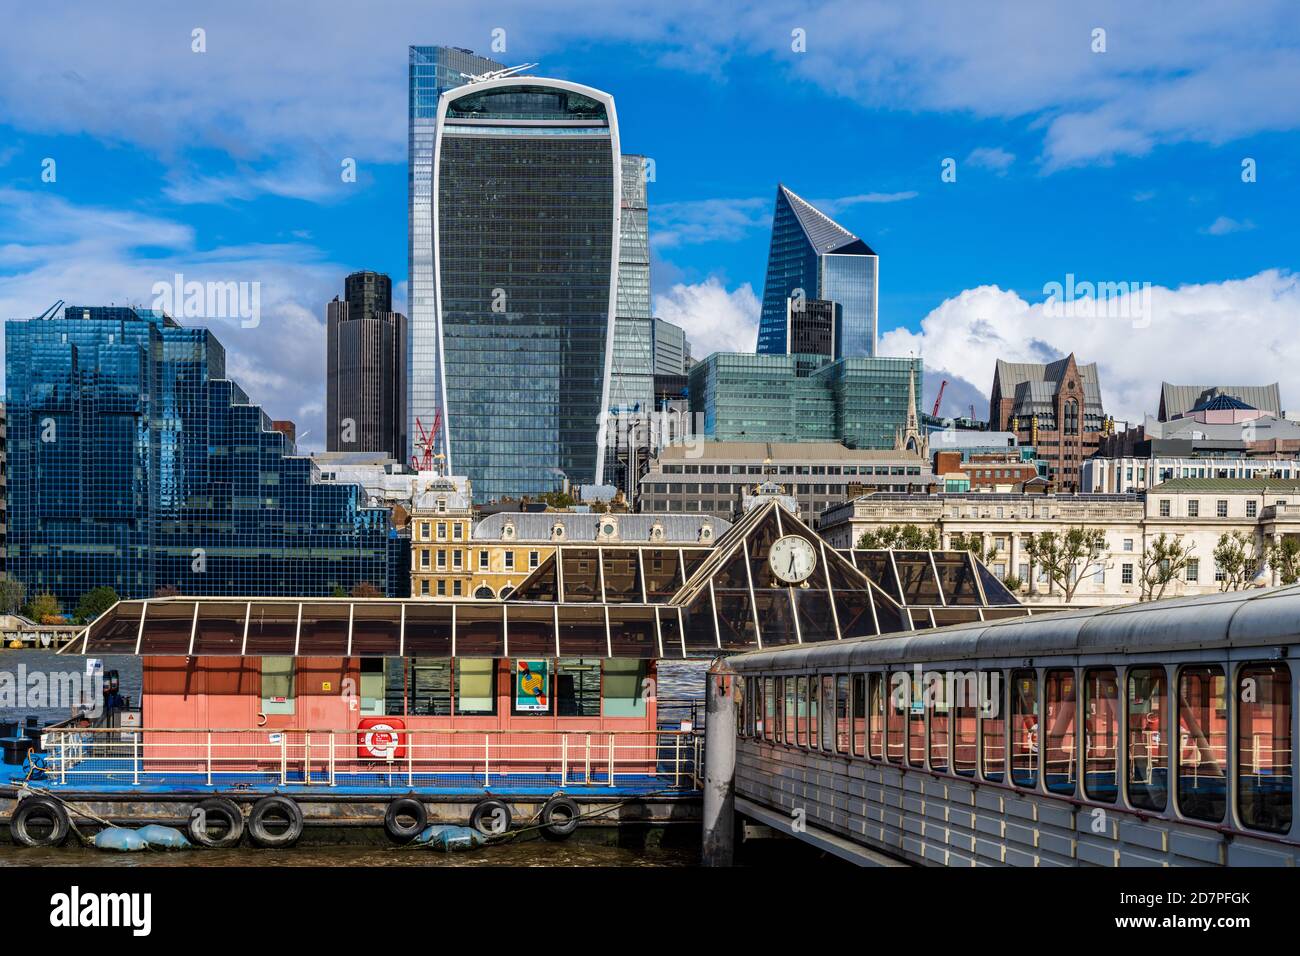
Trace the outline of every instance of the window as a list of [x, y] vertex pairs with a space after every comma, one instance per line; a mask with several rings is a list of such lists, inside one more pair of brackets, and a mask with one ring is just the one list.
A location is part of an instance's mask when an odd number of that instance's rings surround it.
[[480, 550], [478, 553], [478, 565], [480, 570], [489, 570], [489, 552], [486, 550]]
[[456, 579], [452, 582], [453, 586], [453, 596], [462, 596], [462, 582], [460, 579]]
[[1132, 668], [1127, 677], [1127, 786], [1129, 802], [1136, 808], [1157, 811], [1165, 811], [1168, 789], [1168, 765], [1165, 718], [1167, 703], [1166, 675], [1162, 667]]
[[1132, 552], [1134, 549], [1134, 539], [1130, 538], [1124, 538], [1122, 544], [1122, 549], [1126, 552]]
[[529, 569], [536, 569], [539, 565], [540, 562], [539, 557], [539, 551], [535, 550], [529, 550]]
[[504, 551], [504, 566], [507, 571], [512, 571], [515, 567], [515, 553], [511, 550]]
[[1187, 513], [1188, 517], [1199, 517], [1199, 500], [1193, 499], [1187, 502]]
[[1228, 501], [1221, 499], [1216, 501], [1216, 515], [1220, 518], [1226, 518], [1228, 515]]
[[926, 701], [930, 709], [929, 744], [929, 763], [932, 770], [944, 772], [948, 769], [949, 723], [949, 713], [944, 680], [940, 675], [931, 678]]
[[866, 675], [856, 673], [852, 678], [852, 708], [851, 751], [854, 756], [866, 756]]
[[1243, 667], [1238, 677], [1237, 780], [1239, 811], [1243, 825], [1275, 833], [1286, 833], [1290, 830], [1292, 815], [1293, 770], [1291, 760], [1291, 700], [1289, 667], [1284, 664], [1262, 664]]
[[797, 685], [796, 698], [797, 713], [796, 722], [796, 744], [802, 748], [808, 744], [808, 729], [807, 725], [808, 703], [808, 694], [807, 679], [804, 675], [796, 678]]
[[429, 587], [429, 580], [426, 578], [420, 580], [420, 592], [422, 596], [426, 596], [430, 594]]
[[890, 761], [903, 762], [906, 745], [906, 726], [909, 704], [909, 675], [905, 672], [896, 672], [891, 675], [890, 690], [890, 708], [887, 732], [887, 756]]
[[838, 754], [849, 754], [850, 723], [850, 690], [849, 675], [841, 674], [834, 678], [834, 705], [832, 712], [834, 724], [833, 741], [834, 749]]
[[295, 659], [291, 657], [261, 657], [261, 711], [265, 714], [295, 714]]
[[776, 742], [782, 742], [784, 738], [785, 711], [785, 679], [778, 677], [775, 681], [775, 712], [773, 722], [771, 738]]
[[436, 567], [440, 570], [445, 570], [447, 566], [447, 555], [445, 549], [438, 549], [436, 557]]
[[556, 700], [556, 712], [558, 717], [599, 717], [601, 712], [601, 660], [593, 658], [561, 658], [556, 661], [555, 687], [553, 692]]
[[437, 524], [437, 536], [438, 540], [446, 540], [447, 534], [447, 523], [443, 521], [439, 521]]
[[455, 710], [458, 715], [489, 715], [496, 713], [495, 674], [495, 660], [490, 658], [457, 658], [455, 662], [456, 688]]
[[1018, 786], [1032, 788], [1037, 787], [1038, 747], [1039, 733], [1037, 677], [1035, 671], [1021, 670], [1012, 672], [1011, 753], [1011, 780]]
[[1217, 666], [1184, 667], [1179, 676], [1179, 735], [1177, 743], [1177, 791], [1179, 808], [1184, 815], [1196, 819], [1214, 822], [1222, 822], [1226, 808], [1227, 713], [1226, 684], [1222, 668]]
[[971, 777], [975, 774], [977, 758], [978, 720], [980, 701], [980, 685], [977, 674], [971, 673], [970, 679], [954, 683], [955, 699], [949, 702], [952, 708], [953, 756], [953, 769], [958, 774]]
[[763, 683], [763, 703], [761, 732], [765, 739], [771, 741], [773, 737], [773, 732], [776, 722], [776, 702], [773, 678], [764, 678]]
[[361, 658], [359, 665], [359, 708], [358, 712], [360, 716], [380, 716], [384, 715], [385, 691], [385, 658]]
[[451, 684], [452, 664], [451, 660], [428, 658], [413, 658], [410, 662], [409, 678], [407, 684], [407, 714], [419, 716], [446, 716], [451, 714]]
[[1045, 677], [1045, 699], [1046, 707], [1045, 724], [1044, 778], [1049, 792], [1073, 795], [1076, 789], [1078, 772], [1075, 727], [1076, 705], [1075, 675], [1071, 669], [1047, 670]]
[[809, 678], [807, 709], [808, 723], [808, 746], [815, 749], [819, 746], [819, 731], [820, 727], [819, 718], [819, 679], [815, 676]]
[[601, 690], [602, 714], [607, 717], [644, 717], [646, 712], [645, 680], [646, 676], [646, 662], [642, 660], [610, 658], [604, 662]]
[[879, 760], [884, 758], [886, 692], [885, 674], [874, 673], [869, 676], [869, 706], [868, 753], [871, 758]]
[[438, 579], [436, 583], [437, 585], [437, 594], [440, 596], [446, 596], [446, 579]]
[[453, 533], [453, 540], [459, 541], [463, 539], [463, 525], [459, 522], [455, 522], [452, 527]]
[[1245, 512], [1247, 517], [1252, 518], [1257, 517], [1258, 511], [1258, 502], [1249, 499], [1245, 504]]
[[462, 569], [463, 565], [463, 552], [459, 550], [454, 550], [452, 553], [452, 561], [453, 569], [458, 570]]
[[1171, 503], [1169, 499], [1161, 499], [1159, 502], [1159, 517], [1170, 517], [1171, 513]]
[[926, 747], [925, 723], [926, 725], [925, 703], [920, 675], [912, 674], [909, 682], [910, 690], [910, 698], [908, 716], [908, 765], [918, 767], [925, 767]]
[[421, 531], [420, 534], [422, 540], [428, 540], [430, 536], [430, 522], [425, 521], [420, 524]]
[[426, 549], [422, 549], [420, 553], [421, 557], [421, 569], [427, 569], [430, 567], [430, 552]]
[[1118, 793], [1118, 764], [1119, 703], [1116, 671], [1112, 668], [1086, 670], [1084, 682], [1084, 789], [1089, 798], [1106, 802], [1114, 802]]
[[994, 782], [1002, 782], [1005, 777], [1006, 743], [1006, 714], [1001, 671], [986, 671], [981, 674], [982, 697], [981, 705], [982, 717], [980, 721], [982, 771], [984, 779]]
[[1129, 563], [1125, 563], [1121, 565], [1121, 583], [1129, 585], [1133, 584], [1134, 577], [1133, 570], [1133, 564]]
[[1185, 580], [1190, 583], [1195, 583], [1199, 581], [1199, 559], [1188, 559], [1185, 570]]
[[801, 717], [806, 718], [806, 714], [799, 706], [799, 698], [796, 693], [803, 694], [806, 701], [806, 693], [805, 678], [799, 678], [797, 683], [801, 686], [796, 686], [796, 678], [790, 676], [784, 680], [785, 688], [785, 723], [783, 741], [789, 745], [797, 744], [796, 729], [796, 720]]

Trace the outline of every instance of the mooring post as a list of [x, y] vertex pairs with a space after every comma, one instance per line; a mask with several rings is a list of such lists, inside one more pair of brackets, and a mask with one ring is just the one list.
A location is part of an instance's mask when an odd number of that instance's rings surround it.
[[702, 864], [706, 866], [732, 866], [734, 858], [734, 788], [738, 691], [740, 680], [721, 657], [713, 662], [707, 673], [704, 769]]

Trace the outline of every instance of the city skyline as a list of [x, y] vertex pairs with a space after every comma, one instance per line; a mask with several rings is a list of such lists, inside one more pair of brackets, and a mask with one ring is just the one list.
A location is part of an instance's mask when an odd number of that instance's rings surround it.
[[[354, 98], [317, 68], [311, 84], [280, 78], [296, 59], [256, 66], [258, 86], [235, 84], [217, 99], [203, 77], [245, 66], [260, 39], [213, 14], [203, 54], [191, 52], [191, 25], [168, 14], [103, 23], [102, 36], [130, 28], [163, 50], [172, 99], [205, 107], [167, 114], [181, 126], [170, 136], [140, 116], [107, 107], [127, 95], [120, 71], [97, 55], [76, 56], [77, 72], [28, 100], [22, 70], [0, 81], [0, 119], [8, 144], [2, 155], [0, 233], [9, 243], [0, 302], [7, 318], [36, 315], [56, 299], [150, 304], [152, 286], [179, 271], [200, 280], [262, 282], [262, 321], [220, 325], [240, 377], [276, 417], [297, 420], [302, 448], [323, 448], [324, 394], [313, 381], [324, 361], [322, 310], [342, 275], [362, 267], [394, 275], [398, 310], [405, 308], [405, 56], [409, 43], [459, 44], [509, 64], [541, 61], [540, 71], [611, 91], [620, 104], [627, 148], [653, 160], [650, 207], [654, 314], [686, 326], [698, 357], [722, 348], [753, 349], [775, 183], [783, 181], [876, 249], [888, 264], [880, 290], [880, 355], [924, 354], [929, 372], [921, 403], [928, 408], [940, 376], [950, 379], [943, 410], [950, 415], [986, 403], [994, 357], [1046, 362], [1074, 351], [1101, 363], [1109, 409], [1132, 421], [1148, 410], [1143, 375], [1154, 355], [1171, 364], [1171, 379], [1236, 378], [1278, 378], [1295, 360], [1294, 345], [1270, 333], [1294, 315], [1300, 293], [1287, 250], [1295, 248], [1294, 173], [1284, 160], [1297, 121], [1263, 91], [1294, 68], [1294, 46], [1284, 29], [1272, 54], [1224, 15], [1195, 7], [1160, 30], [1116, 6], [1091, 18], [1108, 23], [1109, 48], [1092, 52], [1092, 19], [1059, 11], [1021, 24], [997, 15], [984, 25], [951, 15], [960, 30], [923, 6], [912, 24], [886, 18], [865, 57], [893, 58], [918, 76], [891, 105], [853, 64], [841, 89], [817, 72], [867, 28], [854, 18], [830, 31], [816, 8], [801, 27], [740, 17], [747, 44], [720, 61], [684, 60], [667, 34], [638, 39], [634, 57], [620, 26], [599, 21], [580, 51], [522, 11], [501, 16], [504, 26], [466, 13], [431, 31], [408, 11], [390, 14], [344, 36], [307, 34], [337, 54], [368, 41], [367, 65], [352, 79], [366, 100], [363, 116], [345, 136], [334, 125], [358, 117]], [[1080, 323], [1046, 316], [1044, 287], [1074, 282], [1151, 282], [1154, 320]], [[1029, 30], [1077, 91], [1034, 66], [997, 80], [974, 39], [995, 28], [1018, 40]], [[800, 138], [761, 135], [755, 102], [823, 125], [836, 148], [811, 151]], [[1184, 108], [1194, 92], [1225, 76], [1251, 110], [1223, 110], [1197, 120]], [[315, 132], [272, 122], [267, 90], [322, 122]], [[1223, 351], [1208, 344], [1226, 315], [1239, 341], [1260, 340], [1265, 348]], [[1218, 30], [1222, 43], [1215, 60], [1199, 61], [1191, 39], [1200, 29]], [[41, 119], [28, 107], [74, 87], [81, 97]], [[1163, 55], [1154, 75], [1138, 75], [1132, 48], [1138, 43]], [[1176, 102], [1162, 126], [1122, 102]], [[926, 49], [908, 40], [918, 26], [941, 24]], [[703, 47], [724, 50], [710, 20], [699, 20]], [[152, 66], [132, 79], [133, 89], [159, 83]], [[339, 162], [356, 160], [356, 182], [340, 182]], [[57, 181], [40, 181], [45, 157], [57, 161]], [[940, 179], [946, 158], [956, 161], [956, 182]], [[1256, 182], [1243, 182], [1243, 159], [1256, 162]], [[1267, 5], [1256, 12], [1256, 24], [1283, 16]], [[700, 110], [666, 110], [665, 102], [700, 102]], [[803, 52], [791, 50], [796, 27], [807, 34]], [[505, 30], [505, 51], [493, 52], [495, 27]], [[954, 65], [926, 71], [940, 53]]]

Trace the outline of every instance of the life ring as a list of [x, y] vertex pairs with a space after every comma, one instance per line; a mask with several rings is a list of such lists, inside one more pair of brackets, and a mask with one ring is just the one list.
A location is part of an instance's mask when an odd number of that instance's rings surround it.
[[[238, 804], [227, 798], [215, 797], [203, 800], [191, 810], [187, 826], [187, 833], [194, 843], [210, 849], [225, 849], [238, 847], [244, 831], [244, 819]], [[215, 828], [211, 825], [214, 821], [219, 825]]]
[[[18, 802], [10, 817], [9, 826], [10, 835], [15, 843], [28, 847], [56, 847], [62, 845], [68, 836], [70, 823], [66, 808], [53, 800], [41, 797], [29, 797]], [[41, 820], [47, 821], [49, 826], [47, 834], [33, 833], [31, 823]]]
[[[389, 838], [399, 844], [408, 843], [423, 831], [427, 825], [427, 812], [423, 803], [412, 797], [401, 797], [390, 802], [386, 810], [384, 820], [384, 829]], [[402, 822], [405, 818], [414, 821], [409, 824]]]
[[469, 820], [469, 826], [486, 836], [494, 836], [506, 833], [510, 828], [512, 820], [512, 814], [507, 804], [499, 799], [490, 798], [483, 800], [476, 804], [471, 812]]
[[540, 816], [543, 837], [554, 840], [565, 840], [578, 829], [581, 812], [576, 802], [569, 797], [558, 795], [550, 798], [543, 807]]
[[[301, 837], [304, 825], [303, 815], [297, 803], [288, 797], [280, 796], [269, 796], [257, 801], [249, 815], [248, 826], [250, 837], [257, 846], [270, 849], [290, 848]], [[273, 829], [278, 822], [284, 829]]]

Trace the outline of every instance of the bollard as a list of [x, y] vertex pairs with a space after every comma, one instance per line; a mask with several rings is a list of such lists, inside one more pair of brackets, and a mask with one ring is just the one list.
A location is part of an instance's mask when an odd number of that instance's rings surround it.
[[706, 709], [703, 790], [703, 817], [702, 866], [729, 866], [733, 865], [735, 825], [734, 792], [737, 714], [740, 680], [721, 657], [712, 663], [706, 675]]

